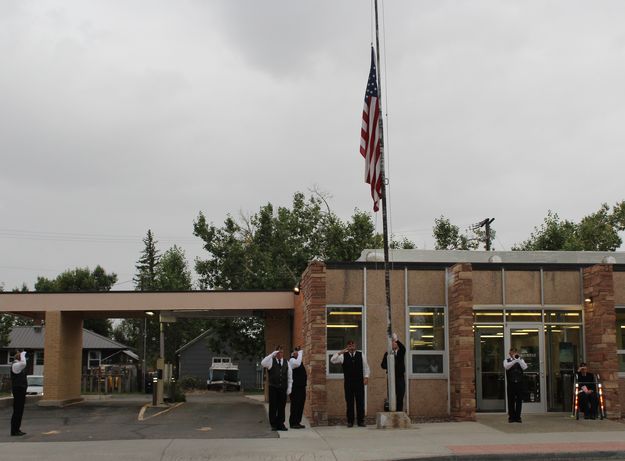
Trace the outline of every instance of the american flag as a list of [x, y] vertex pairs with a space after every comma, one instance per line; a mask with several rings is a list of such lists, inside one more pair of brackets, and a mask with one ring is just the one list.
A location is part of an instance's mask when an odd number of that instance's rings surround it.
[[381, 159], [380, 138], [381, 133], [380, 126], [380, 111], [377, 80], [374, 48], [372, 46], [371, 51], [371, 66], [365, 94], [363, 111], [362, 116], [362, 122], [360, 146], [360, 153], [365, 159], [365, 182], [371, 185], [371, 195], [373, 199], [373, 208], [374, 212], [379, 210], [378, 204], [381, 197], [382, 189]]

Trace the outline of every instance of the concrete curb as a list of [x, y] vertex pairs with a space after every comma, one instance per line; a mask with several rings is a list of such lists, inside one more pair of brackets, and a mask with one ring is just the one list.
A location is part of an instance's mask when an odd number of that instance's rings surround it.
[[460, 455], [446, 455], [429, 457], [407, 458], [398, 458], [392, 461], [487, 461], [526, 460], [530, 458], [533, 460], [552, 460], [556, 461], [577, 460], [583, 459], [588, 461], [593, 460], [605, 460], [603, 459], [621, 460], [625, 460], [625, 451], [600, 451], [596, 452], [563, 452], [541, 453], [520, 453], [482, 454]]
[[[14, 397], [10, 396], [8, 397], [4, 397], [0, 398], [0, 408], [4, 408], [11, 407], [13, 404], [13, 398]], [[26, 404], [31, 403], [38, 402], [43, 397], [40, 395], [27, 395], [26, 398]]]

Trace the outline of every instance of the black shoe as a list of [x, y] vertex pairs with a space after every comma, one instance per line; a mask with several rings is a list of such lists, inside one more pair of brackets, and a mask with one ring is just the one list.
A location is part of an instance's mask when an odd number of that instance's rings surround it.
[[14, 433], [11, 433], [11, 436], [21, 436], [26, 435], [26, 433], [21, 431], [21, 430], [18, 431]]
[[348, 429], [349, 428], [353, 427], [354, 423], [353, 425], [353, 422], [351, 422], [347, 424]]
[[271, 429], [271, 431], [276, 431], [279, 429], [276, 427], [272, 426]]
[[286, 426], [282, 425], [283, 426], [280, 426], [276, 429], [279, 431], [288, 431], [288, 428]]
[[522, 423], [522, 419], [520, 418], [519, 418], [514, 421], [514, 422], [518, 423]]
[[508, 418], [508, 422], [511, 423], [515, 422], [515, 419], [511, 418]]
[[293, 429], [304, 429], [305, 427], [304, 425], [298, 424], [297, 424], [290, 425], [290, 428]]
[[363, 422], [359, 422], [358, 425], [358, 427], [366, 427], [366, 424]]

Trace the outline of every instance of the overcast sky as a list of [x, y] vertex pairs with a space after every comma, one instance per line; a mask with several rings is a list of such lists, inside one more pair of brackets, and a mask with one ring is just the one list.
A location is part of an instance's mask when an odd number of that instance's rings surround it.
[[[200, 240], [192, 236], [192, 224], [200, 211], [219, 226], [229, 214], [252, 214], [267, 202], [288, 206], [294, 193], [315, 187], [331, 195], [330, 206], [341, 218], [348, 219], [356, 208], [371, 211], [371, 201], [358, 148], [364, 91], [369, 68], [372, 17], [369, 1], [72, 1], [0, 2], [0, 281], [7, 291], [25, 282], [31, 290], [38, 274], [52, 278], [68, 268], [101, 266], [120, 277], [115, 289], [133, 289], [131, 281], [147, 230], [152, 228], [162, 252], [174, 244], [183, 247], [190, 262], [202, 253]], [[435, 218], [443, 214], [462, 229], [486, 217], [495, 217], [496, 248], [505, 250], [528, 237], [550, 209], [573, 221], [625, 198], [622, 185], [625, 108], [625, 1], [434, 1], [397, 0], [384, 3], [382, 74], [391, 200], [390, 221], [394, 234], [414, 240], [419, 248], [434, 248], [431, 229]]]

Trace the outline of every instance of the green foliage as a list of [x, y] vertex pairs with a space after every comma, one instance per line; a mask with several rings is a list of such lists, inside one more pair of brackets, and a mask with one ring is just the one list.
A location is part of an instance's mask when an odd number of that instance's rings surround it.
[[158, 262], [156, 273], [156, 286], [159, 291], [188, 291], [192, 289], [192, 278], [185, 255], [184, 251], [175, 245], [165, 252]]
[[371, 217], [366, 213], [356, 210], [350, 222], [342, 222], [331, 210], [322, 210], [322, 205], [328, 205], [323, 199], [316, 197], [307, 198], [300, 192], [294, 194], [291, 208], [280, 207], [276, 210], [270, 202], [252, 216], [237, 223], [230, 215], [221, 228], [209, 223], [201, 212], [194, 224], [194, 234], [203, 240], [208, 258], [196, 260], [195, 268], [200, 278], [200, 288], [225, 289], [291, 289], [296, 283], [310, 260], [317, 259], [336, 261], [353, 261], [359, 257], [364, 248], [381, 248], [381, 236], [377, 235]]
[[[195, 266], [201, 289], [250, 290], [293, 289], [310, 260], [319, 259], [334, 261], [353, 261], [359, 257], [364, 248], [382, 248], [382, 236], [375, 233], [375, 226], [369, 214], [356, 210], [350, 221], [344, 223], [330, 210], [326, 201], [320, 193], [307, 199], [299, 192], [294, 194], [291, 207], [275, 207], [270, 203], [264, 206], [255, 214], [238, 222], [229, 215], [221, 228], [209, 223], [201, 212], [194, 224], [194, 234], [203, 240], [208, 257], [196, 260]], [[219, 352], [229, 346], [232, 351], [246, 357], [259, 358], [264, 350], [263, 325], [262, 319], [255, 318], [215, 319], [210, 327], [216, 334], [207, 339], [210, 349]], [[395, 244], [406, 247], [414, 244], [405, 239]]]
[[159, 262], [159, 255], [156, 247], [157, 241], [155, 241], [151, 230], [148, 229], [146, 237], [143, 239], [144, 249], [135, 267], [137, 272], [133, 280], [138, 291], [148, 291], [155, 290], [157, 286], [157, 269]]
[[540, 227], [536, 227], [529, 238], [520, 244], [513, 247], [512, 250], [530, 251], [549, 250], [554, 251], [558, 250], [567, 251], [614, 251], [621, 246], [622, 240], [618, 232], [625, 230], [625, 200], [617, 203], [610, 209], [606, 203], [602, 204], [598, 211], [582, 218], [579, 224], [569, 220], [561, 220], [558, 215], [550, 210]]
[[[175, 245], [160, 256], [156, 246], [157, 242], [149, 229], [147, 235], [143, 240], [145, 246], [136, 265], [137, 271], [134, 278], [136, 289], [140, 291], [188, 291], [192, 289], [192, 276], [183, 250]], [[160, 354], [160, 325], [158, 316], [141, 319], [124, 319], [117, 325], [113, 334], [116, 340], [123, 343], [134, 347], [141, 355], [145, 355], [147, 368], [154, 368], [156, 360]], [[171, 363], [175, 362], [175, 351], [185, 344], [201, 334], [209, 327], [210, 321], [197, 319], [178, 319], [177, 322], [164, 324], [165, 344], [165, 360]]]
[[206, 386], [205, 382], [204, 382], [195, 376], [183, 376], [178, 380], [177, 385], [181, 390], [188, 391], [186, 390], [202, 389]]
[[391, 249], [415, 249], [416, 247], [415, 243], [411, 241], [405, 237], [404, 237], [400, 240], [398, 240], [392, 239], [389, 245]]
[[117, 280], [117, 275], [113, 273], [109, 274], [99, 265], [92, 272], [87, 268], [78, 268], [63, 272], [54, 279], [48, 279], [44, 277], [38, 277], [35, 286], [35, 291], [42, 292], [80, 292], [109, 291]]
[[186, 401], [186, 397], [183, 391], [179, 386], [175, 385], [173, 392], [173, 396], [172, 396], [167, 400], [174, 402], [184, 402]]
[[[461, 233], [459, 227], [452, 224], [448, 219], [441, 215], [440, 217], [435, 219], [435, 224], [433, 228], [433, 235], [436, 242], [435, 249], [440, 250], [477, 250], [482, 242], [486, 248], [486, 234], [484, 229], [474, 226]], [[490, 245], [493, 242], [496, 234], [495, 230], [491, 229], [490, 234]]]
[[4, 347], [8, 346], [9, 342], [9, 336], [12, 329], [14, 325], [13, 320], [14, 322], [14, 316], [7, 314], [0, 314], [0, 347]]
[[[5, 347], [9, 345], [10, 334], [13, 327], [16, 326], [28, 326], [33, 324], [33, 320], [12, 314], [0, 314], [0, 347]], [[14, 288], [12, 292], [26, 292], [29, 290], [24, 283], [21, 288]], [[3, 287], [0, 283], [0, 292], [3, 292]]]
[[207, 335], [206, 340], [208, 349], [219, 354], [230, 351], [237, 356], [241, 358], [245, 358], [256, 359], [262, 357], [265, 348], [264, 339], [264, 320], [256, 317], [237, 317], [235, 318], [221, 318], [211, 320], [210, 325], [211, 335]]
[[[63, 272], [54, 279], [48, 279], [44, 277], [38, 277], [35, 286], [35, 291], [42, 292], [82, 292], [109, 291], [118, 279], [115, 273], [108, 274], [99, 264], [92, 272], [87, 268], [78, 268]], [[112, 325], [110, 319], [97, 319], [87, 319], [83, 321], [84, 328], [91, 330], [105, 337], [111, 337], [112, 329]]]

